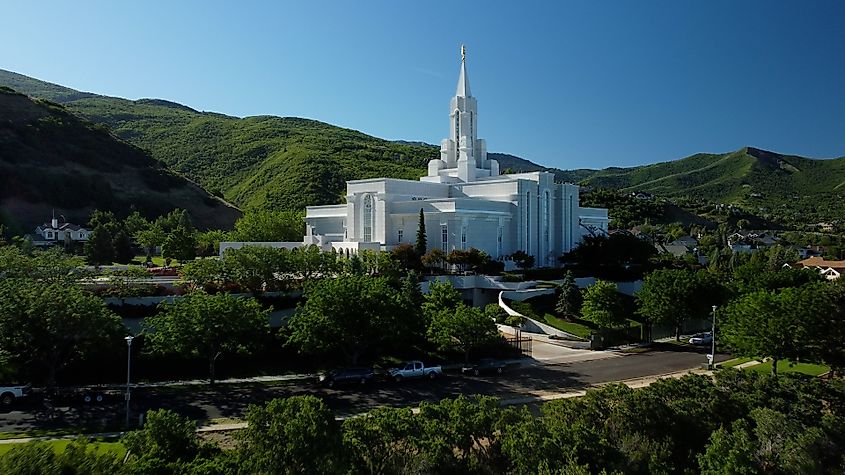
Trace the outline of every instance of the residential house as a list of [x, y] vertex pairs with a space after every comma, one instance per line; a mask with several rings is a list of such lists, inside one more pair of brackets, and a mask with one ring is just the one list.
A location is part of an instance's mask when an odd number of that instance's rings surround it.
[[87, 242], [91, 234], [91, 230], [76, 224], [67, 222], [60, 216], [61, 220], [54, 216], [51, 221], [37, 226], [34, 234], [29, 235], [34, 245], [41, 247], [46, 247], [56, 245], [66, 245], [79, 242], [80, 243]]
[[825, 260], [824, 258], [815, 256], [800, 261], [794, 266], [801, 268], [809, 268], [816, 269], [822, 276], [828, 280], [835, 280], [841, 277], [844, 272], [845, 274], [845, 260], [833, 261]]
[[739, 231], [728, 236], [728, 245], [733, 252], [752, 252], [758, 249], [766, 248], [774, 245], [778, 243], [778, 239], [763, 232], [743, 231]]

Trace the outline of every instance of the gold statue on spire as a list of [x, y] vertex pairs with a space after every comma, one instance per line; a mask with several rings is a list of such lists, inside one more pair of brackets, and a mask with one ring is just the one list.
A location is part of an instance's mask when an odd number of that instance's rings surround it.
[[465, 62], [466, 58], [466, 46], [462, 44], [461, 49], [462, 62]]

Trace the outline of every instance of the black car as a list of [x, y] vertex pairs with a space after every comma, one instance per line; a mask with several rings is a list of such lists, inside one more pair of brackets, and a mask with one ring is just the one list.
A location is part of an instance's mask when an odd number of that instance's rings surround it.
[[469, 373], [477, 376], [483, 373], [492, 374], [500, 374], [503, 372], [506, 365], [504, 362], [490, 358], [486, 358], [478, 361], [478, 363], [462, 367], [462, 372], [466, 374]]
[[331, 387], [341, 384], [358, 384], [363, 385], [373, 380], [375, 371], [371, 368], [345, 368], [330, 371], [324, 374], [320, 375], [320, 381], [324, 386]]

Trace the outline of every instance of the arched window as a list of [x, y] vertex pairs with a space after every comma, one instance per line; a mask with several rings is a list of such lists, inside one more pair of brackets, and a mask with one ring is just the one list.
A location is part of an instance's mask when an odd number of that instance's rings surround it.
[[364, 196], [363, 204], [364, 202], [363, 217], [363, 242], [372, 242], [373, 219], [374, 205], [372, 194], [368, 194]]

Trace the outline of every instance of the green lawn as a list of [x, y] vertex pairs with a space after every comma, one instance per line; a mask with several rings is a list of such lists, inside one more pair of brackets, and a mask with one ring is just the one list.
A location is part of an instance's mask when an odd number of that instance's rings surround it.
[[592, 329], [579, 323], [567, 321], [547, 313], [543, 316], [543, 321], [553, 327], [581, 338], [589, 339]]
[[717, 367], [726, 368], [731, 368], [754, 360], [754, 358], [743, 357], [741, 358], [735, 358], [731, 360], [722, 363], [718, 363]]
[[[99, 453], [113, 452], [120, 457], [125, 456], [126, 450], [122, 443], [113, 441], [92, 441], [90, 446]], [[50, 444], [55, 452], [62, 452], [73, 440], [52, 440], [44, 442]], [[0, 444], [0, 456], [2, 456], [13, 448], [22, 444]]]
[[[778, 361], [778, 373], [800, 373], [812, 376], [818, 376], [827, 372], [831, 369], [828, 366], [816, 364], [804, 363], [798, 363], [792, 364], [788, 361]], [[763, 363], [745, 368], [754, 371], [769, 374], [772, 368], [771, 360]]]
[[[152, 261], [155, 266], [160, 267], [165, 267], [165, 259], [160, 256], [152, 256]], [[142, 264], [146, 262], [146, 255], [140, 255], [134, 257], [133, 262], [138, 264]], [[174, 260], [174, 261], [170, 263], [174, 266], [177, 261]]]

